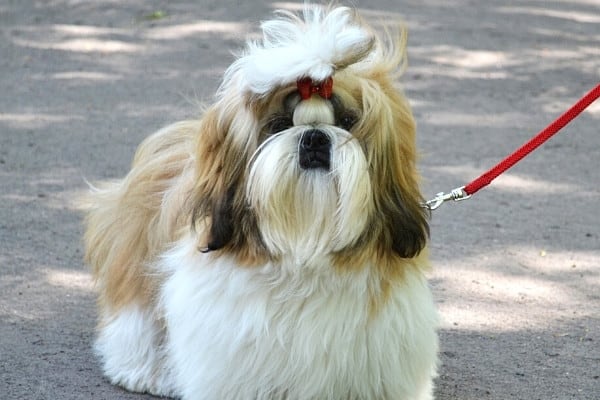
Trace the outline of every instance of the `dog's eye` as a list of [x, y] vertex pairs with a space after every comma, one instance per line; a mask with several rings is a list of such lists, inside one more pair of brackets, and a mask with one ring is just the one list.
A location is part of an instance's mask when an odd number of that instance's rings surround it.
[[343, 112], [343, 113], [340, 117], [338, 123], [338, 125], [342, 128], [346, 130], [350, 130], [356, 123], [358, 121], [358, 117], [357, 113], [351, 110], [347, 110]]
[[293, 112], [301, 100], [300, 95], [296, 92], [292, 92], [285, 98], [284, 103], [285, 110], [290, 113], [294, 113]]
[[271, 119], [267, 125], [267, 130], [269, 134], [275, 134], [290, 128], [293, 126], [293, 121], [291, 116], [287, 115], [276, 115]]

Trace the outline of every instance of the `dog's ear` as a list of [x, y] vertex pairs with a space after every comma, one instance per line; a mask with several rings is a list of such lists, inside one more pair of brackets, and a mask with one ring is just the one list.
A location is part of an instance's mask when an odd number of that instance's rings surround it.
[[427, 211], [420, 206], [420, 196], [412, 194], [403, 193], [403, 190], [394, 190], [390, 188], [390, 196], [389, 201], [385, 201], [381, 210], [384, 215], [385, 220], [383, 232], [384, 240], [381, 242], [388, 243], [396, 254], [403, 258], [412, 258], [417, 256], [426, 245], [429, 235], [428, 218]]
[[415, 123], [408, 103], [401, 93], [397, 91], [384, 75], [373, 78], [378, 84], [364, 85], [362, 92], [364, 117], [359, 128], [360, 134], [367, 143], [367, 154], [371, 170], [375, 207], [375, 224], [378, 244], [383, 251], [391, 251], [404, 258], [416, 257], [426, 245], [429, 236], [428, 211], [422, 207], [423, 200], [419, 189], [416, 162]]
[[200, 236], [199, 248], [205, 252], [218, 250], [228, 247], [238, 249], [247, 245], [247, 235], [256, 233], [250, 227], [255, 226], [251, 221], [253, 217], [245, 205], [244, 186], [245, 172], [249, 156], [255, 146], [255, 134], [254, 119], [249, 111], [243, 105], [233, 106], [222, 101], [206, 111], [201, 121], [196, 150], [196, 169], [195, 184], [191, 198], [192, 224], [197, 231], [201, 230], [204, 234]]
[[212, 206], [213, 209], [210, 213], [210, 227], [207, 239], [206, 247], [202, 248], [203, 253], [221, 249], [231, 241], [234, 233], [233, 222], [234, 218], [233, 213], [233, 189], [229, 189], [227, 194], [214, 204]]

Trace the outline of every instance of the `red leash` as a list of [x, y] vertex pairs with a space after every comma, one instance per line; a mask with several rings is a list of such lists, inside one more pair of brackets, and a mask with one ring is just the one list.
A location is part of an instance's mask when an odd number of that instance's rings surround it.
[[447, 194], [443, 192], [436, 194], [435, 198], [426, 202], [424, 207], [433, 210], [437, 208], [446, 201], [451, 200], [458, 201], [467, 199], [484, 187], [488, 185], [496, 178], [514, 165], [546, 141], [579, 115], [584, 110], [596, 100], [600, 97], [600, 83], [569, 109], [548, 126], [514, 152], [479, 177], [462, 187], [453, 190]]

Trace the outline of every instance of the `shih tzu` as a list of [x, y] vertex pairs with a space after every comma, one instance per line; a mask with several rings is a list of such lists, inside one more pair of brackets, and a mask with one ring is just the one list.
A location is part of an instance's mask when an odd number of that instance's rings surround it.
[[227, 70], [214, 102], [199, 119], [175, 123], [148, 137], [137, 150], [130, 173], [122, 180], [100, 185], [89, 195], [85, 238], [87, 262], [91, 265], [99, 290], [99, 323], [95, 348], [108, 380], [129, 390], [188, 399], [233, 400], [384, 400], [431, 399], [437, 361], [436, 312], [424, 273], [427, 268], [428, 213], [421, 205], [416, 167], [415, 124], [407, 101], [393, 81], [404, 65], [406, 40], [403, 32], [380, 37], [347, 7], [306, 7], [299, 15], [282, 11], [262, 25], [262, 39], [251, 42]]

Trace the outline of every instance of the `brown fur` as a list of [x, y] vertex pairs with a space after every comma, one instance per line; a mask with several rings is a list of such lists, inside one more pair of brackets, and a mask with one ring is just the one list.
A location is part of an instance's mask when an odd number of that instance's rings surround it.
[[199, 126], [198, 121], [184, 121], [166, 128], [147, 138], [137, 150], [130, 172], [123, 180], [107, 183], [94, 190], [85, 201], [88, 211], [86, 219], [87, 228], [85, 233], [86, 261], [91, 267], [99, 288], [101, 309], [115, 311], [131, 303], [146, 305], [153, 301], [158, 282], [148, 268], [154, 257], [162, 251], [180, 235], [181, 229], [190, 223], [184, 205], [193, 181], [193, 145], [197, 137]]
[[[261, 240], [254, 212], [247, 207], [244, 190], [248, 165], [263, 135], [257, 135], [264, 126], [264, 115], [277, 108], [290, 88], [285, 87], [272, 97], [254, 99], [226, 92], [217, 103], [206, 111], [200, 120], [185, 121], [170, 126], [149, 137], [140, 145], [129, 173], [123, 180], [101, 185], [87, 200], [86, 261], [90, 264], [99, 287], [101, 309], [110, 314], [131, 303], [148, 306], [154, 301], [160, 279], [151, 268], [155, 258], [191, 228], [198, 232], [198, 251], [219, 251], [234, 255], [241, 266], [263, 265], [270, 257]], [[352, 98], [364, 116], [351, 131], [366, 151], [374, 195], [374, 205], [366, 231], [354, 245], [334, 255], [334, 264], [342, 271], [349, 265], [376, 265], [380, 284], [371, 291], [371, 307], [374, 311], [386, 300], [390, 282], [402, 280], [402, 270], [423, 264], [413, 260], [425, 246], [428, 236], [427, 212], [422, 208], [416, 168], [415, 125], [408, 103], [394, 86], [392, 76], [405, 65], [404, 52], [405, 36], [398, 36], [389, 43], [398, 43], [399, 47], [387, 50], [376, 47], [382, 53], [366, 71], [340, 71], [334, 87]]]
[[[243, 189], [245, 181], [246, 168], [253, 151], [256, 147], [256, 140], [250, 132], [256, 131], [256, 126], [237, 126], [233, 116], [222, 114], [218, 106], [208, 110], [202, 120], [202, 136], [196, 145], [196, 179], [191, 199], [193, 204], [192, 224], [196, 226], [209, 218], [210, 222], [209, 234], [205, 239], [206, 243], [199, 243], [199, 247], [205, 251], [219, 250], [223, 248], [235, 254], [242, 265], [253, 265], [264, 261], [266, 256], [258, 233], [254, 214], [247, 210]], [[242, 113], [245, 108], [242, 98], [239, 104], [227, 109]], [[251, 110], [246, 109], [249, 114]]]
[[185, 230], [194, 227], [199, 233], [199, 249], [218, 250], [224, 247], [231, 253], [235, 253], [241, 265], [254, 265], [265, 259], [253, 215], [246, 210], [242, 188], [247, 158], [239, 156], [247, 153], [244, 147], [252, 144], [236, 142], [235, 125], [228, 117], [220, 114], [218, 106], [206, 111], [202, 119], [179, 122], [161, 130], [142, 142], [135, 155], [131, 170], [123, 180], [103, 184], [83, 200], [87, 209], [85, 242], [87, 262], [92, 268], [100, 293], [99, 302], [101, 309], [112, 313], [132, 303], [147, 306], [153, 303], [160, 279], [151, 268], [155, 258], [182, 235]]
[[378, 310], [388, 300], [391, 282], [401, 282], [405, 268], [428, 268], [426, 246], [429, 235], [428, 212], [422, 206], [424, 200], [419, 189], [419, 177], [416, 166], [417, 159], [415, 122], [408, 102], [394, 85], [393, 79], [405, 66], [405, 54], [406, 36], [402, 31], [397, 37], [388, 39], [390, 44], [397, 43], [397, 47], [387, 50], [378, 67], [370, 70], [369, 74], [358, 80], [355, 88], [347, 88], [361, 104], [362, 112], [371, 118], [362, 118], [352, 134], [363, 142], [371, 169], [370, 174], [374, 188], [375, 212], [371, 217], [368, 228], [355, 246], [335, 254], [334, 263], [339, 270], [346, 270], [348, 265], [374, 265], [377, 269], [378, 283], [371, 287], [369, 295], [369, 309], [371, 315], [376, 315]]
[[[360, 254], [367, 254], [375, 260], [391, 260], [380, 263], [389, 266], [394, 272], [387, 273], [383, 271], [384, 275], [394, 275], [407, 260], [417, 256], [425, 248], [429, 233], [427, 210], [422, 207], [423, 199], [419, 187], [419, 177], [416, 166], [417, 159], [415, 122], [408, 102], [394, 85], [392, 79], [397, 71], [405, 66], [404, 47], [407, 37], [402, 34], [396, 38], [390, 38], [390, 43], [399, 43], [398, 47], [387, 51], [379, 63], [366, 74], [355, 78], [355, 85], [344, 88], [361, 104], [362, 114], [366, 115], [352, 131], [353, 136], [363, 142], [370, 168], [370, 175], [374, 189], [375, 211], [361, 240], [354, 247], [337, 254], [337, 265], [347, 265], [348, 253], [355, 257]], [[369, 248], [374, 249], [373, 253], [364, 250]]]

